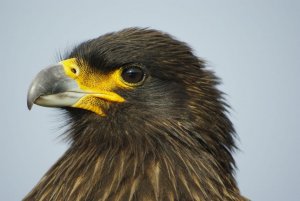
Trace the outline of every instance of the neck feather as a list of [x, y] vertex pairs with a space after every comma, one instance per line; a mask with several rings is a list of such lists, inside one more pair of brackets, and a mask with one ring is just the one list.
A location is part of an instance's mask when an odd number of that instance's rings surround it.
[[219, 164], [210, 154], [205, 152], [197, 153], [193, 149], [187, 148], [175, 142], [162, 146], [156, 145], [155, 150], [153, 146], [146, 143], [141, 143], [135, 146], [131, 144], [124, 143], [121, 147], [113, 144], [103, 144], [103, 146], [84, 146], [74, 143], [62, 157], [46, 174], [32, 191], [23, 201], [38, 200], [40, 201], [49, 200], [57, 201], [60, 200], [91, 200], [114, 201], [145, 200], [149, 201], [168, 200], [172, 201], [179, 200], [245, 200], [240, 195], [233, 176], [223, 171]]

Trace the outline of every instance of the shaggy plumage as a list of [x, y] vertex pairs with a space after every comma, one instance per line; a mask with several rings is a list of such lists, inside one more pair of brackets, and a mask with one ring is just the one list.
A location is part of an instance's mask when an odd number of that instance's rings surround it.
[[226, 114], [228, 108], [220, 91], [215, 87], [219, 82], [215, 75], [210, 71], [206, 69], [204, 61], [196, 57], [185, 43], [179, 41], [167, 34], [155, 30], [131, 28], [116, 32], [107, 34], [80, 44], [68, 55], [64, 59], [77, 58], [89, 66], [92, 70], [106, 74], [120, 67], [127, 65], [141, 65], [147, 71], [147, 76], [143, 84], [131, 90], [123, 89], [115, 90], [118, 94], [125, 98], [125, 103], [110, 103], [102, 107], [107, 115], [102, 116], [87, 110], [66, 107], [68, 131], [66, 135], [70, 141], [70, 148], [46, 174], [24, 200], [55, 201], [61, 200], [84, 201], [200, 201], [208, 200], [225, 201], [247, 200], [240, 193], [233, 175], [235, 163], [231, 153], [235, 150], [234, 137], [234, 129]]

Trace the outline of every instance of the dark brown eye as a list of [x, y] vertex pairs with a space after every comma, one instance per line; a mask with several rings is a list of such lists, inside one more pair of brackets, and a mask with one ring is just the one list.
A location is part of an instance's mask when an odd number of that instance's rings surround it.
[[135, 66], [131, 66], [124, 68], [121, 75], [124, 81], [130, 84], [137, 84], [141, 83], [144, 79], [145, 78], [145, 74], [142, 68]]

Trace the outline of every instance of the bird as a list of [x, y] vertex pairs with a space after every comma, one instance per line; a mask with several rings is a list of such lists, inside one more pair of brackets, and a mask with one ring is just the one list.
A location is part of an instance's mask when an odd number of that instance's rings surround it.
[[233, 154], [237, 149], [235, 129], [229, 117], [230, 107], [223, 92], [217, 89], [221, 82], [212, 70], [208, 68], [205, 60], [195, 55], [194, 50], [186, 43], [166, 32], [150, 28], [130, 27], [115, 32], [111, 32], [80, 43], [62, 57], [58, 63], [40, 71], [33, 80], [29, 88], [27, 98], [27, 105], [30, 110], [34, 104], [46, 107], [53, 107], [62, 111], [67, 129], [63, 135], [69, 144], [68, 149], [48, 171], [23, 200], [52, 201], [208, 201], [243, 201], [248, 199], [241, 194], [235, 176], [236, 165]]

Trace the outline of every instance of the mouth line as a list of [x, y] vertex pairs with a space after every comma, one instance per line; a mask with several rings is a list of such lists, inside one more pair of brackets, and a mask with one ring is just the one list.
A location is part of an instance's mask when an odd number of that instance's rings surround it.
[[79, 95], [103, 95], [106, 93], [102, 93], [88, 92], [79, 91], [73, 90], [75, 91], [58, 92], [60, 93], [48, 94], [40, 95], [37, 99], [49, 96], [54, 96], [63, 97], [68, 96], [70, 97], [75, 96], [77, 97]]

